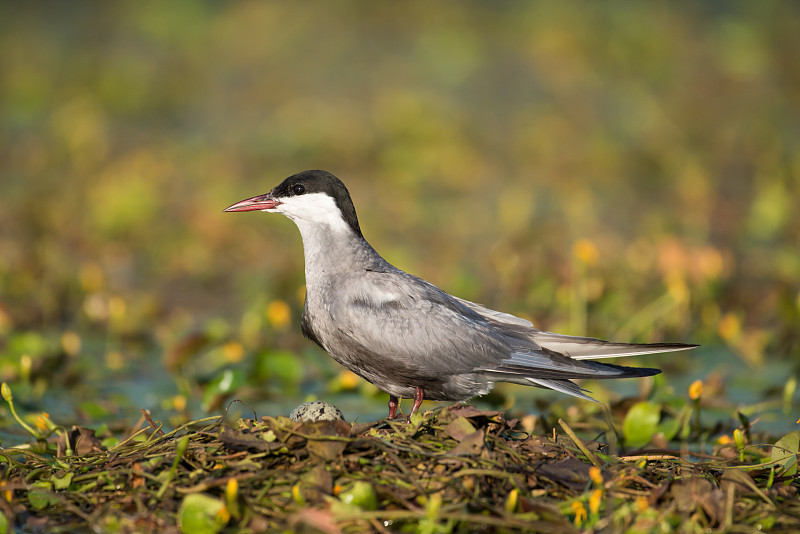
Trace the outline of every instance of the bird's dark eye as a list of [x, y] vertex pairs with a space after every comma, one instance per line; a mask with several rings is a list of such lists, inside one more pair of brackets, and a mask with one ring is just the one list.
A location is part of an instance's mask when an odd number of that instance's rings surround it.
[[305, 191], [305, 187], [301, 184], [296, 184], [292, 186], [292, 190], [295, 195], [301, 195], [306, 192]]

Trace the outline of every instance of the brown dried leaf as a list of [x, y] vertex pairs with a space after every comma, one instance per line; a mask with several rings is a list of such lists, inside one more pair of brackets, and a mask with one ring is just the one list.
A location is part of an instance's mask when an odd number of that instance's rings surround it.
[[445, 411], [457, 417], [474, 418], [482, 417], [497, 422], [504, 422], [504, 416], [503, 412], [490, 410], [483, 410], [471, 405], [459, 405], [457, 404], [446, 409]]
[[575, 489], [581, 489], [585, 486], [589, 479], [589, 470], [591, 465], [580, 461], [574, 458], [568, 458], [563, 460], [546, 464], [539, 466], [537, 470], [538, 474], [542, 475], [553, 481]]
[[457, 441], [462, 441], [465, 436], [475, 433], [477, 428], [465, 418], [460, 415], [446, 426], [445, 432], [451, 437]]
[[103, 450], [102, 443], [95, 435], [95, 431], [84, 427], [73, 426], [71, 430], [59, 436], [57, 443], [57, 457], [63, 457], [66, 453], [68, 443], [74, 455], [81, 456], [94, 452], [98, 452]]
[[347, 437], [350, 435], [351, 425], [345, 421], [317, 421], [303, 423], [297, 431], [308, 437], [308, 441], [307, 446], [309, 453], [324, 460], [333, 460], [340, 456], [347, 446], [349, 441], [325, 439], [328, 437]]
[[448, 455], [457, 456], [468, 456], [480, 454], [484, 447], [485, 443], [485, 436], [483, 430], [478, 430], [463, 437], [458, 445], [449, 451]]
[[701, 509], [708, 517], [711, 524], [719, 524], [725, 516], [725, 495], [723, 491], [715, 487], [709, 480], [699, 477], [692, 477], [671, 485], [670, 492], [679, 511], [689, 514]]

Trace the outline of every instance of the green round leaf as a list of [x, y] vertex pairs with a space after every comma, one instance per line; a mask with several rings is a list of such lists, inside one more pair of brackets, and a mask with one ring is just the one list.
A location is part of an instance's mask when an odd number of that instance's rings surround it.
[[183, 500], [180, 507], [178, 515], [178, 521], [181, 532], [185, 534], [215, 534], [221, 530], [224, 525], [218, 518], [218, 514], [224, 505], [221, 500], [204, 494], [188, 494]]
[[625, 440], [627, 446], [635, 448], [645, 446], [657, 431], [661, 413], [661, 406], [651, 402], [644, 401], [636, 404], [630, 409], [625, 418], [623, 426], [623, 433]]
[[340, 494], [340, 498], [343, 503], [354, 505], [365, 510], [375, 510], [377, 507], [377, 497], [371, 484], [364, 481], [358, 481], [353, 484], [351, 489]]

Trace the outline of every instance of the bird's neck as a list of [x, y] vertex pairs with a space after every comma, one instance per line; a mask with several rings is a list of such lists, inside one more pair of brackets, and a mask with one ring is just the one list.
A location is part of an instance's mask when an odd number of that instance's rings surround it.
[[364, 238], [357, 234], [348, 227], [334, 226], [295, 220], [302, 236], [305, 260], [305, 269], [307, 292], [311, 292], [319, 284], [334, 276], [362, 271], [384, 265], [388, 265], [383, 259], [369, 244]]

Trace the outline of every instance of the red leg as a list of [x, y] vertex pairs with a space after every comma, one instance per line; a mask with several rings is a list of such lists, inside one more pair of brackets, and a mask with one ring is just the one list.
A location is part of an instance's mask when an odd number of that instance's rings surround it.
[[389, 414], [388, 419], [395, 419], [396, 415], [399, 405], [399, 401], [398, 397], [392, 396], [390, 395], [388, 406], [389, 406]]
[[418, 410], [420, 406], [422, 401], [423, 401], [424, 393], [421, 387], [416, 387], [413, 404], [410, 414], [409, 412], [409, 417]]

